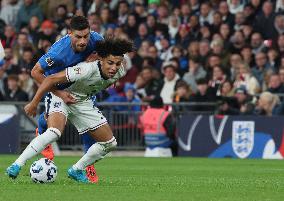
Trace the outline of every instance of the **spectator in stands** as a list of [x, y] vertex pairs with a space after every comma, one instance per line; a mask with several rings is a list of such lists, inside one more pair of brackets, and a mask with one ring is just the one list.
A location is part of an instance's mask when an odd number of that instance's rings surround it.
[[41, 10], [37, 4], [32, 1], [34, 0], [24, 0], [24, 4], [22, 5], [21, 6], [18, 12], [17, 18], [16, 25], [17, 30], [19, 30], [23, 27], [28, 25], [29, 22], [31, 17], [33, 16], [37, 16], [41, 22], [43, 19], [43, 14]]
[[192, 92], [190, 88], [186, 82], [182, 80], [179, 80], [176, 84], [175, 91], [173, 95], [173, 102], [177, 103], [182, 102], [188, 102], [189, 100], [189, 96], [190, 96]]
[[29, 22], [28, 28], [29, 32], [29, 37], [30, 37], [34, 45], [37, 46], [39, 39], [39, 34], [40, 22], [37, 16], [33, 16], [33, 18], [32, 16]]
[[61, 32], [60, 31], [65, 27], [65, 20], [67, 17], [68, 12], [67, 10], [67, 6], [65, 4], [61, 4], [57, 6], [56, 11], [54, 18], [54, 21], [57, 26], [57, 31]]
[[225, 71], [229, 76], [230, 74], [230, 80], [234, 81], [235, 80], [237, 75], [239, 72], [239, 65], [242, 61], [242, 57], [238, 54], [231, 54], [230, 57], [230, 61], [229, 68], [225, 69]]
[[264, 39], [269, 39], [273, 38], [274, 24], [275, 14], [273, 11], [273, 3], [269, 1], [265, 1], [262, 6], [262, 12], [261, 14], [256, 16], [255, 27], [256, 27], [256, 31], [260, 32]]
[[14, 27], [16, 26], [17, 18], [17, 14], [20, 8], [21, 1], [19, 0], [10, 0], [6, 6], [1, 7], [0, 14], [0, 18], [5, 21], [6, 25], [10, 25], [10, 26]]
[[278, 38], [278, 36], [284, 33], [284, 16], [282, 13], [281, 15], [277, 15], [275, 18], [274, 25], [274, 31], [272, 33], [272, 37], [269, 39], [274, 39]]
[[124, 26], [124, 31], [132, 40], [136, 37], [138, 26], [136, 18], [137, 17], [133, 14], [129, 14], [127, 18], [127, 20]]
[[261, 52], [257, 53], [255, 56], [256, 67], [255, 65], [252, 69], [252, 73], [256, 78], [260, 84], [261, 86], [262, 84], [264, 79], [264, 75], [266, 71], [270, 70], [275, 71], [269, 65], [268, 61], [267, 60], [267, 55], [265, 53]]
[[225, 50], [224, 51], [224, 47], [223, 40], [221, 39], [216, 39], [212, 41], [210, 45], [211, 51], [213, 54], [218, 55], [221, 59], [221, 65], [226, 67], [227, 65], [228, 67], [229, 57], [230, 57], [229, 53]]
[[237, 73], [236, 78], [234, 83], [234, 87], [237, 88], [243, 87], [246, 89], [247, 93], [251, 95], [255, 95], [259, 93], [261, 89], [260, 85], [257, 79], [251, 74], [251, 70], [249, 66], [246, 63], [242, 62], [238, 65], [238, 68], [239, 72]]
[[[124, 94], [122, 95], [117, 95], [111, 96], [105, 101], [114, 103], [117, 102], [124, 102], [137, 104], [141, 102], [136, 93], [136, 89], [134, 85], [129, 83], [126, 83], [124, 86]], [[113, 109], [117, 111], [132, 111], [136, 112], [140, 111], [140, 105], [135, 105], [131, 106], [114, 106]]]
[[234, 90], [233, 83], [229, 80], [227, 80], [223, 82], [220, 87], [220, 93], [217, 94], [220, 94], [221, 97], [232, 97], [234, 94]]
[[207, 63], [207, 60], [209, 56], [210, 50], [210, 44], [208, 40], [206, 39], [204, 39], [200, 41], [199, 44], [199, 58], [203, 67], [205, 67]]
[[139, 25], [138, 29], [138, 33], [134, 40], [134, 44], [136, 48], [140, 48], [141, 45], [144, 40], [148, 40], [152, 42], [154, 42], [154, 36], [152, 35], [148, 35], [148, 30], [146, 24], [143, 23]]
[[280, 34], [282, 35], [279, 35], [277, 42], [277, 47], [280, 54], [281, 55], [283, 55], [284, 51], [284, 34]]
[[160, 58], [158, 54], [158, 48], [157, 50], [156, 46], [153, 45], [149, 47], [148, 52], [148, 57], [152, 59], [153, 63], [153, 67], [158, 70], [159, 70], [160, 72], [161, 68], [163, 62]]
[[31, 71], [29, 68], [23, 68], [25, 67], [21, 68], [21, 72], [18, 77], [19, 77], [19, 86], [24, 92], [28, 94], [29, 101], [30, 100], [31, 100], [34, 94], [35, 90], [35, 82], [34, 84], [33, 80], [30, 75]]
[[32, 49], [34, 48], [33, 44], [29, 42], [28, 38], [28, 34], [23, 32], [20, 32], [18, 35], [17, 41], [14, 47], [13, 48], [13, 53], [14, 57], [16, 57], [18, 59], [22, 57], [23, 52], [24, 48], [32, 48]]
[[48, 40], [53, 44], [56, 40], [57, 33], [56, 35], [55, 31], [55, 27], [53, 22], [49, 20], [45, 20], [41, 25], [41, 31], [39, 33], [39, 38], [42, 39], [46, 39]]
[[273, 48], [270, 48], [267, 53], [268, 59], [268, 63], [271, 68], [276, 70], [279, 69], [279, 54], [277, 50]]
[[244, 2], [243, 4], [241, 0], [228, 0], [230, 1], [226, 1], [228, 2], [229, 10], [231, 14], [237, 15], [237, 13], [239, 13], [243, 11], [244, 7]]
[[164, 84], [160, 81], [162, 80], [155, 79], [153, 73], [153, 68], [148, 66], [143, 68], [141, 73], [142, 77], [145, 81], [145, 89], [146, 95], [143, 99], [143, 101], [148, 101], [152, 100], [155, 96], [159, 96], [163, 85]]
[[230, 52], [234, 54], [235, 53], [239, 54], [244, 46], [245, 46], [245, 39], [244, 35], [242, 31], [235, 31], [233, 35], [230, 39]]
[[267, 92], [268, 91], [274, 94], [279, 94], [284, 93], [284, 86], [282, 82], [281, 84], [281, 79], [279, 74], [278, 74], [275, 73], [270, 76]]
[[127, 1], [125, 0], [121, 0], [123, 1], [119, 1], [118, 6], [118, 17], [117, 15], [118, 23], [117, 21], [118, 25], [122, 25], [126, 24], [127, 19], [129, 12], [129, 5]]
[[188, 68], [188, 72], [184, 74], [183, 79], [189, 86], [194, 93], [198, 92], [197, 91], [197, 87], [196, 80], [207, 77], [206, 76], [206, 72], [202, 66], [200, 60], [197, 58], [190, 58], [189, 61]]
[[179, 28], [179, 31], [177, 35], [176, 36], [176, 44], [181, 46], [185, 49], [187, 48], [191, 40], [190, 36], [189, 32], [190, 34], [190, 27], [186, 24], [181, 24]]
[[24, 68], [29, 70], [30, 71], [31, 71], [35, 64], [34, 54], [32, 48], [31, 48], [28, 47], [23, 49], [23, 54], [21, 58], [19, 60], [19, 64], [18, 64], [20, 69]]
[[4, 48], [8, 47], [11, 48], [13, 47], [16, 41], [17, 36], [15, 31], [14, 27], [10, 25], [6, 25], [5, 27], [4, 36], [1, 40], [3, 47]]
[[138, 74], [134, 83], [134, 86], [136, 90], [137, 95], [142, 101], [143, 97], [147, 96], [146, 95], [146, 92], [144, 87], [146, 84], [146, 82], [141, 74], [139, 74], [139, 76]]
[[249, 46], [247, 45], [242, 48], [240, 53], [244, 62], [246, 63], [251, 67], [255, 66], [255, 62], [254, 55], [252, 51], [252, 48]]
[[265, 47], [262, 35], [258, 32], [256, 32], [252, 34], [251, 39], [250, 46], [251, 44], [253, 54], [255, 55], [260, 52], [264, 50], [265, 48]]
[[10, 47], [6, 47], [4, 50], [5, 52], [5, 56], [2, 66], [1, 64], [1, 69], [8, 75], [12, 74], [16, 74], [20, 73], [20, 69], [18, 65], [18, 61], [17, 58], [14, 57], [12, 49]]
[[273, 94], [269, 92], [262, 92], [260, 95], [260, 96], [255, 109], [255, 114], [262, 115], [270, 116], [275, 115], [283, 115], [283, 104], [280, 104], [280, 101], [278, 96]]
[[189, 4], [185, 3], [183, 3], [180, 7], [180, 13], [181, 11], [180, 20], [181, 24], [185, 24], [189, 22], [189, 19], [191, 15], [191, 8]]
[[200, 7], [200, 12], [199, 21], [200, 25], [202, 25], [203, 26], [206, 22], [210, 24], [210, 26], [213, 22], [213, 13], [212, 8], [209, 2], [206, 1], [202, 3]]
[[284, 83], [284, 67], [280, 67], [279, 72], [280, 80], [283, 85]]
[[17, 75], [9, 75], [7, 79], [8, 89], [8, 90], [5, 95], [4, 99], [7, 101], [28, 101], [28, 94], [22, 90], [19, 86], [19, 82], [18, 84], [19, 79]]
[[250, 114], [252, 113], [254, 109], [254, 105], [252, 102], [252, 97], [249, 95], [248, 95], [246, 90], [244, 86], [237, 88], [233, 97], [222, 97], [218, 107], [217, 114], [228, 115], [235, 115], [246, 114]]
[[234, 23], [234, 15], [230, 13], [228, 5], [226, 1], [221, 1], [219, 4], [219, 6], [218, 11], [222, 14], [222, 18], [223, 22], [229, 24], [231, 28], [233, 27]]
[[171, 41], [172, 46], [175, 42], [175, 38], [178, 32], [179, 27], [180, 25], [180, 21], [178, 17], [179, 16], [172, 15], [171, 17], [170, 15], [168, 28], [169, 32], [169, 34]]
[[172, 103], [173, 100], [174, 90], [177, 82], [180, 78], [180, 76], [176, 73], [174, 65], [170, 62], [166, 62], [163, 64], [162, 71], [164, 75], [163, 84], [160, 95], [163, 100], [164, 103]]
[[210, 106], [202, 106], [198, 105], [198, 103], [203, 102], [214, 102], [216, 99], [216, 94], [213, 93], [212, 89], [208, 87], [208, 83], [206, 79], [202, 78], [196, 81], [198, 90], [197, 93], [193, 94], [189, 97], [189, 102], [197, 103], [197, 105], [195, 106], [190, 107], [190, 110], [197, 111], [211, 111], [215, 108], [214, 107]]
[[213, 91], [214, 94], [219, 95], [218, 92], [220, 92], [220, 88], [223, 82], [224, 83], [226, 81], [227, 77], [227, 75], [226, 75], [224, 70], [221, 66], [217, 65], [213, 67], [213, 70], [209, 80], [208, 85]]

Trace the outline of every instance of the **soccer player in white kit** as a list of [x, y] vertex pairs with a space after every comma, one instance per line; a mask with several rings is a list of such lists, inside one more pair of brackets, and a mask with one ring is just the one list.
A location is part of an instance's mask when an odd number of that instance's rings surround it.
[[[123, 55], [134, 50], [133, 43], [127, 40], [106, 38], [108, 39], [97, 42], [96, 46], [96, 50], [99, 57], [97, 61], [88, 63], [84, 62], [80, 63], [75, 66], [66, 68], [65, 70], [45, 78], [33, 99], [25, 108], [26, 113], [31, 116], [35, 116], [37, 107], [41, 99], [45, 93], [51, 91], [56, 84], [69, 83], [73, 84], [66, 89], [74, 96], [77, 102], [70, 105], [65, 104], [61, 99], [53, 94], [49, 105], [48, 105], [50, 112], [59, 112], [65, 115], [73, 124], [77, 129], [80, 135], [87, 132], [95, 139], [97, 143], [93, 144], [82, 158], [68, 170], [69, 177], [77, 181], [86, 183], [89, 182], [85, 172], [85, 167], [103, 158], [108, 153], [115, 148], [117, 144], [116, 140], [106, 119], [100, 111], [94, 106], [90, 97], [113, 84], [120, 78], [124, 76], [126, 72], [123, 66]], [[46, 132], [32, 140], [25, 150], [11, 166], [7, 168], [7, 174], [13, 178], [17, 177], [21, 168], [26, 162], [26, 161], [39, 153], [49, 144], [59, 139], [62, 133], [56, 128], [49, 127]], [[61, 123], [65, 126], [66, 121]]]

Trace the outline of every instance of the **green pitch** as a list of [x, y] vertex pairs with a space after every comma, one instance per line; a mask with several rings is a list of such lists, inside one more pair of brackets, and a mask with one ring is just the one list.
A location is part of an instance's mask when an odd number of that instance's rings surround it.
[[56, 157], [55, 162], [59, 170], [57, 180], [51, 184], [35, 184], [29, 179], [28, 171], [31, 161], [25, 167], [16, 180], [9, 179], [4, 173], [7, 166], [14, 161], [16, 156], [0, 156], [0, 201], [21, 201], [26, 200], [35, 201], [70, 201], [68, 200], [85, 201], [91, 200], [100, 201], [133, 201], [137, 200], [154, 201], [187, 201], [191, 200], [204, 201], [214, 200], [219, 201], [225, 200], [230, 201], [234, 200], [243, 201], [284, 200], [284, 162], [280, 160], [243, 160], [225, 159], [175, 158], [171, 159], [157, 158], [145, 158], [117, 157], [107, 158], [96, 165], [100, 180], [98, 184], [79, 184], [67, 178], [66, 173], [67, 168], [76, 161], [79, 157]]

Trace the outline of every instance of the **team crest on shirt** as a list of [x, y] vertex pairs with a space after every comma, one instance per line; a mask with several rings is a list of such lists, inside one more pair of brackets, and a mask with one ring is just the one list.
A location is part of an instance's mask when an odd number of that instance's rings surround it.
[[54, 108], [59, 108], [61, 106], [61, 102], [55, 102], [54, 104]]
[[74, 71], [77, 73], [75, 74], [79, 74], [77, 75], [81, 74], [81, 68], [77, 67], [79, 68], [75, 68]]
[[49, 57], [48, 56], [45, 60], [48, 66], [52, 66], [54, 63], [54, 61]]

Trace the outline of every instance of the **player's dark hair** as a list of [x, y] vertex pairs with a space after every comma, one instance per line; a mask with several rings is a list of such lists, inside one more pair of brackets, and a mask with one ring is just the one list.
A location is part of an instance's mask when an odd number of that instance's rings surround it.
[[86, 18], [83, 16], [73, 16], [71, 19], [70, 26], [71, 30], [76, 30], [80, 31], [85, 29], [90, 28], [89, 22], [88, 22], [87, 18]]
[[135, 49], [132, 41], [127, 40], [118, 38], [107, 38], [103, 40], [96, 43], [96, 51], [100, 57], [104, 58], [109, 56], [110, 55], [119, 56], [123, 56], [123, 54], [134, 51]]

